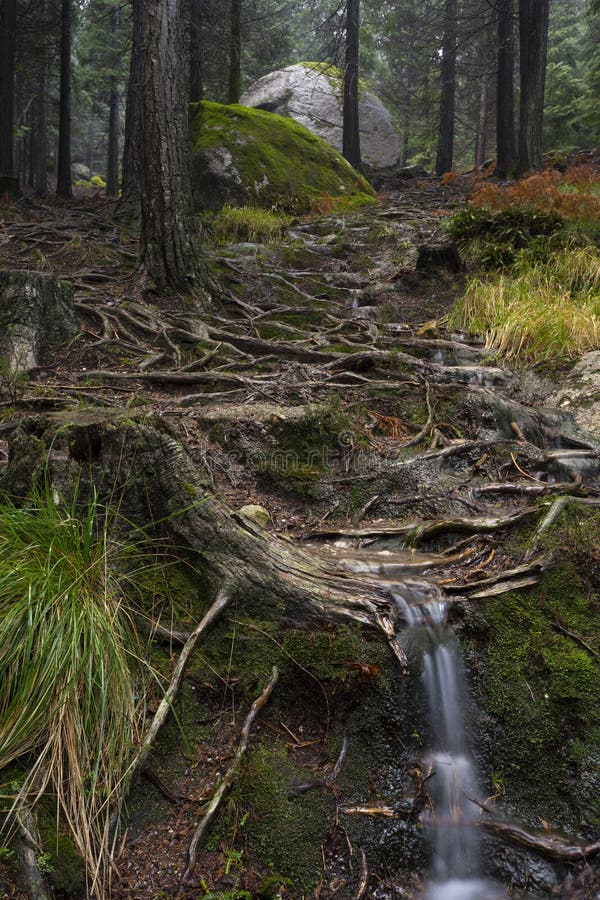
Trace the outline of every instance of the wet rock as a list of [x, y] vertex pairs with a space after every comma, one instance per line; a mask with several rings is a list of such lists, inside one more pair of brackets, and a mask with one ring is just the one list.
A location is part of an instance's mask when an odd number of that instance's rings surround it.
[[567, 376], [562, 386], [548, 399], [548, 403], [571, 412], [576, 423], [597, 438], [600, 438], [600, 361], [600, 351], [593, 351], [584, 355]]
[[[340, 70], [320, 64], [303, 63], [292, 65], [269, 74], [255, 82], [241, 98], [242, 104], [293, 118], [313, 132], [326, 140], [341, 152], [342, 142], [343, 81]], [[374, 94], [362, 88], [359, 97], [359, 111], [361, 138], [361, 153], [363, 161], [369, 169], [380, 170], [395, 166], [400, 158], [400, 142], [389, 114], [381, 102]]]

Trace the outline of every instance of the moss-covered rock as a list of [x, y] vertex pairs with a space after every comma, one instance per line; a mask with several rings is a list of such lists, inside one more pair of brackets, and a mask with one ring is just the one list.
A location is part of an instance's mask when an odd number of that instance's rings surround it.
[[335, 149], [295, 121], [263, 111], [235, 105], [226, 106], [204, 101], [190, 107], [190, 128], [192, 181], [195, 205], [200, 210], [217, 210], [227, 203], [242, 205], [250, 203], [268, 208], [275, 207], [297, 213], [307, 212], [313, 202], [332, 197], [337, 198], [349, 209], [375, 202], [374, 193], [367, 181], [349, 165]]

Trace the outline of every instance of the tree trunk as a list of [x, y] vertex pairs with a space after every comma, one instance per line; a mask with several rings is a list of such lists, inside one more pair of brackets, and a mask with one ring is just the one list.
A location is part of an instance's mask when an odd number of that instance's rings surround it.
[[187, 88], [189, 70], [184, 10], [185, 0], [144, 0], [141, 16], [141, 157], [141, 263], [147, 287], [158, 291], [170, 288], [184, 291], [195, 285], [201, 285], [204, 275], [198, 223], [194, 220], [189, 166]]
[[141, 24], [143, 5], [139, 0], [134, 0], [132, 19], [132, 43], [129, 78], [127, 91], [124, 140], [122, 164], [122, 209], [126, 211], [130, 218], [134, 218], [139, 208], [140, 180], [140, 169], [141, 101], [141, 82], [142, 78], [141, 63]]
[[38, 92], [34, 102], [33, 153], [33, 184], [36, 196], [42, 198], [46, 197], [48, 188], [47, 178], [48, 158], [48, 81], [49, 69], [47, 28], [49, 28], [48, 13], [48, 0], [43, 0], [41, 7], [45, 32], [42, 38]]
[[190, 23], [190, 102], [198, 102], [202, 100], [203, 96], [203, 76], [204, 50], [202, 42], [202, 4], [203, 0], [191, 0]]
[[231, 0], [230, 45], [230, 56], [229, 77], [228, 104], [239, 103], [241, 92], [241, 28], [242, 0]]
[[[382, 633], [403, 669], [407, 660], [394, 632], [399, 613], [386, 587], [365, 581], [321, 556], [304, 551], [268, 532], [236, 513], [212, 493], [209, 476], [194, 464], [181, 443], [157, 421], [144, 422], [132, 420], [131, 411], [100, 411], [96, 417], [72, 418], [68, 427], [59, 416], [42, 437], [34, 421], [13, 432], [3, 489], [17, 495], [25, 484], [30, 491], [34, 472], [47, 471], [59, 491], [67, 497], [74, 478], [81, 484], [91, 477], [100, 497], [119, 498], [119, 512], [128, 524], [142, 526], [146, 540], [152, 523], [157, 522], [161, 534], [168, 532], [180, 550], [190, 554], [208, 581], [220, 587], [226, 584], [227, 595], [244, 603], [260, 598], [266, 613], [295, 627], [321, 626], [328, 622], [358, 621]], [[437, 588], [423, 583], [425, 594], [437, 596]]]
[[71, 151], [71, 116], [72, 94], [72, 65], [71, 61], [72, 41], [72, 0], [62, 0], [61, 13], [60, 77], [59, 129], [58, 146], [57, 187], [57, 196], [67, 199], [72, 198]]
[[[106, 193], [108, 197], [116, 197], [118, 192], [119, 118], [119, 97], [117, 76], [116, 72], [119, 61], [116, 51], [112, 63], [113, 70], [109, 80], [109, 114], [107, 160]], [[115, 47], [120, 23], [120, 9], [114, 8], [111, 14], [111, 34]]]
[[520, 121], [517, 172], [522, 175], [530, 171], [540, 171], [543, 167], [542, 139], [547, 51], [549, 8], [549, 0], [520, 0], [520, 58], [521, 82]]
[[10, 176], [14, 175], [13, 146], [14, 100], [15, 54], [16, 50], [16, 22], [17, 18], [16, 0], [0, 0], [0, 173]]
[[444, 25], [443, 50], [441, 73], [441, 91], [436, 169], [436, 174], [441, 175], [451, 170], [453, 163], [453, 148], [455, 109], [456, 63], [457, 25], [458, 13], [457, 0], [446, 0], [445, 4]]
[[360, 0], [347, 0], [346, 9], [346, 44], [343, 95], [343, 156], [354, 168], [360, 171], [362, 166], [360, 147], [359, 98], [359, 50]]
[[515, 115], [514, 104], [514, 0], [497, 0], [497, 12], [498, 16], [497, 29], [498, 48], [497, 55], [496, 114], [497, 146], [497, 156], [496, 173], [501, 178], [506, 178], [512, 175], [516, 162]]
[[477, 136], [474, 163], [476, 169], [481, 169], [485, 161], [486, 152], [488, 114], [488, 76], [485, 72], [481, 77]]

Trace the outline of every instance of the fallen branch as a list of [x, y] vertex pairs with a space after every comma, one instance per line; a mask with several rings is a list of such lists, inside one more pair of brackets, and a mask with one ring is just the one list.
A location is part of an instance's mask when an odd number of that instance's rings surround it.
[[510, 843], [533, 850], [556, 861], [573, 863], [587, 860], [600, 853], [600, 841], [586, 845], [578, 845], [568, 844], [559, 838], [547, 835], [533, 834], [516, 825], [492, 820], [481, 820], [480, 825], [486, 831]]
[[224, 797], [231, 787], [235, 775], [248, 746], [251, 728], [257, 715], [268, 700], [278, 680], [279, 674], [277, 667], [273, 667], [271, 678], [261, 694], [254, 702], [244, 722], [239, 743], [233, 760], [210, 801], [203, 817], [197, 827], [188, 850], [188, 863], [180, 882], [180, 895], [185, 884], [191, 876], [196, 866], [198, 849], [202, 842], [218, 811]]
[[365, 850], [361, 848], [360, 852], [361, 860], [361, 873], [358, 888], [355, 896], [355, 900], [362, 900], [366, 892], [368, 884], [369, 874]]
[[197, 644], [199, 639], [206, 630], [218, 617], [230, 601], [230, 596], [225, 585], [219, 592], [216, 599], [199, 624], [190, 635], [182, 650], [175, 668], [168, 688], [164, 695], [145, 736], [141, 746], [129, 767], [127, 775], [129, 783], [138, 771], [144, 767], [159, 731], [165, 722], [172, 707], [173, 702], [178, 692], [187, 663]]

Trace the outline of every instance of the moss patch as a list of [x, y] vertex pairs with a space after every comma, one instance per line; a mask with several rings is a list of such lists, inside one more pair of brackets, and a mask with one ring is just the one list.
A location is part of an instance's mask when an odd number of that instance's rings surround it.
[[[600, 801], [590, 796], [585, 784], [591, 785], [589, 771], [600, 754], [600, 662], [596, 654], [600, 653], [600, 603], [596, 600], [600, 567], [597, 561], [600, 520], [599, 514], [575, 508], [562, 517], [560, 529], [547, 541], [555, 546], [560, 563], [532, 590], [504, 595], [487, 602], [486, 617], [489, 624], [489, 648], [480, 688], [481, 703], [493, 716], [491, 766], [506, 785], [509, 802], [519, 802], [558, 823], [582, 828], [600, 824]], [[575, 635], [591, 647], [590, 653], [571, 635]], [[595, 782], [600, 777], [596, 762]]]
[[323, 197], [342, 198], [347, 206], [360, 206], [367, 202], [376, 202], [373, 190], [365, 179], [350, 166], [334, 148], [293, 120], [270, 113], [237, 105], [228, 106], [204, 101], [190, 107], [190, 136], [192, 152], [192, 175], [196, 204], [199, 209], [217, 209], [227, 202], [240, 205], [250, 203], [260, 206], [298, 213], [310, 211], [311, 203]]

